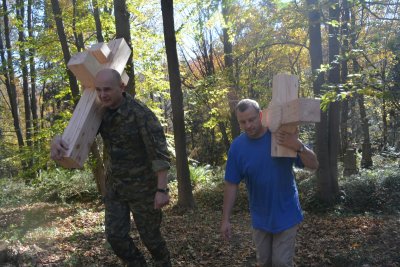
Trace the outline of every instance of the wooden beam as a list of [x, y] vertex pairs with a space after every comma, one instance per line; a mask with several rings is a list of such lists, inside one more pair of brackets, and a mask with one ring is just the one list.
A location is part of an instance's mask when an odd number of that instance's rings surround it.
[[80, 52], [72, 56], [67, 65], [68, 68], [73, 72], [76, 77], [81, 83], [84, 88], [95, 88], [95, 82], [94, 80], [97, 73], [99, 71], [103, 68], [101, 64], [97, 59], [97, 58], [87, 51], [83, 51], [85, 52]]
[[[123, 74], [125, 66], [129, 58], [131, 51], [124, 38], [121, 38], [110, 41], [107, 45], [109, 49], [109, 53], [102, 43], [94, 45], [92, 50], [81, 52], [73, 55], [67, 65], [81, 83], [84, 88], [95, 88], [95, 77], [98, 71], [107, 68], [111, 68], [117, 70], [124, 78], [124, 83], [129, 81], [129, 77]], [[98, 61], [99, 58], [102, 61], [107, 58], [107, 61], [103, 63]]]
[[109, 47], [106, 43], [101, 42], [90, 47], [89, 50], [92, 55], [96, 58], [99, 63], [104, 64], [108, 62], [108, 58], [111, 52], [110, 48]]
[[267, 109], [263, 110], [262, 122], [264, 126], [268, 127], [271, 132], [275, 132], [283, 125], [296, 125], [309, 123], [316, 122], [320, 122], [320, 100], [304, 98], [300, 98], [281, 105], [273, 105]]
[[75, 109], [72, 117], [68, 125], [63, 134], [63, 138], [70, 146], [67, 155], [59, 162], [63, 167], [70, 168], [82, 168], [88, 156], [89, 151], [97, 133], [102, 119], [103, 110], [95, 92], [95, 77], [98, 71], [107, 68], [111, 68], [117, 70], [121, 75], [122, 80], [126, 86], [130, 78], [124, 71], [125, 66], [129, 58], [131, 51], [124, 39], [120, 38], [109, 42], [106, 49], [104, 42], [93, 46], [87, 51], [79, 53], [73, 56], [68, 64], [68, 66], [82, 84], [85, 89]]
[[298, 80], [295, 75], [279, 74], [273, 77], [272, 99], [267, 109], [262, 110], [262, 123], [264, 127], [268, 127], [272, 133], [271, 148], [271, 155], [274, 157], [297, 157], [297, 152], [277, 144], [276, 132], [281, 129], [289, 133], [296, 133], [298, 130], [298, 125], [313, 122], [320, 122], [320, 101], [315, 99], [298, 98]]
[[63, 159], [57, 162], [62, 166], [66, 168], [82, 168], [90, 150], [90, 148], [97, 134], [100, 125], [104, 110], [96, 96], [96, 91], [93, 89], [85, 89], [74, 111], [71, 119], [62, 136], [62, 137], [69, 145], [69, 149]]

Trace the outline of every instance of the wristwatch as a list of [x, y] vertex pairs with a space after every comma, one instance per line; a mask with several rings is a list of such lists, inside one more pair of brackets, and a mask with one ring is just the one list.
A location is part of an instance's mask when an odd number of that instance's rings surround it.
[[305, 145], [303, 144], [301, 144], [301, 147], [295, 152], [300, 153], [302, 153], [305, 149]]
[[168, 194], [169, 192], [169, 188], [167, 187], [164, 189], [159, 188], [158, 187], [157, 192], [165, 193], [163, 194]]

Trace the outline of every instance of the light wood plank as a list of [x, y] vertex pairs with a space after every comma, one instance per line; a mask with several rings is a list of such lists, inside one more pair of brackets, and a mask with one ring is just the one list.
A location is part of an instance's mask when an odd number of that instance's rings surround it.
[[298, 132], [298, 125], [313, 122], [320, 122], [320, 101], [315, 99], [298, 98], [298, 80], [295, 75], [279, 74], [273, 77], [272, 99], [267, 109], [263, 110], [262, 123], [264, 127], [268, 127], [272, 134], [271, 147], [271, 155], [274, 157], [297, 157], [297, 152], [280, 145], [277, 142], [276, 132], [281, 129], [289, 133], [294, 133]]
[[87, 159], [91, 146], [97, 134], [100, 125], [104, 110], [101, 105], [101, 104], [97, 98], [96, 93], [94, 89], [85, 89], [74, 111], [71, 119], [62, 136], [62, 137], [69, 145], [69, 150], [63, 159], [59, 161], [59, 164], [66, 168], [82, 168], [86, 159]]

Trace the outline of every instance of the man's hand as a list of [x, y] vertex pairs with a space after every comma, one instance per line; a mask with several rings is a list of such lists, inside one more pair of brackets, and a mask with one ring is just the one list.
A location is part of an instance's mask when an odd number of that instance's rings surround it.
[[276, 134], [278, 144], [286, 147], [295, 151], [298, 151], [302, 145], [302, 143], [298, 138], [298, 132], [292, 133], [287, 132], [281, 129], [279, 129]]
[[[277, 131], [277, 136], [278, 144], [284, 146], [297, 152], [299, 156], [305, 167], [311, 170], [315, 170], [319, 168], [319, 163], [316, 154], [310, 149], [303, 145], [301, 141], [298, 138], [298, 132], [293, 133], [289, 133], [282, 130]], [[301, 150], [299, 149], [304, 148]]]
[[158, 192], [156, 192], [154, 202], [154, 209], [160, 209], [165, 206], [169, 204], [170, 197], [168, 193]]
[[52, 141], [51, 146], [50, 155], [53, 160], [61, 160], [62, 158], [67, 152], [69, 148], [68, 149], [68, 144], [60, 137], [62, 136], [55, 136]]
[[221, 225], [221, 229], [220, 229], [222, 237], [225, 241], [229, 241], [231, 238], [231, 225], [229, 221], [222, 221]]

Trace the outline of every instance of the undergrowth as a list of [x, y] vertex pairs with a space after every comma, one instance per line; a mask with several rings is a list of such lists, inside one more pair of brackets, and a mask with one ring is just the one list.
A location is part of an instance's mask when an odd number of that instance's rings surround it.
[[339, 187], [340, 191], [336, 202], [332, 205], [324, 203], [317, 197], [316, 188], [316, 178], [314, 174], [304, 178], [304, 175], [300, 175], [303, 179], [298, 184], [300, 199], [303, 207], [306, 211], [313, 212], [321, 212], [332, 211], [336, 213], [363, 213], [367, 212], [378, 213], [400, 213], [400, 175], [398, 161], [391, 161], [383, 160], [378, 156], [374, 157], [375, 167], [368, 169], [361, 169], [358, 174], [347, 176], [339, 176]]
[[[342, 213], [346, 212], [355, 213], [371, 212], [376, 213], [400, 213], [400, 175], [398, 162], [389, 162], [380, 158], [374, 158], [375, 167], [371, 169], [361, 169], [358, 174], [347, 177], [339, 177], [340, 194], [335, 205], [327, 205], [316, 197], [316, 181], [315, 174], [304, 170], [296, 170], [296, 178], [298, 185], [300, 199], [303, 209], [309, 212], [328, 212], [332, 211]], [[87, 170], [77, 170], [53, 169], [53, 170], [41, 173], [39, 177], [29, 184], [25, 184], [23, 181], [9, 178], [0, 179], [0, 206], [18, 205], [30, 203], [34, 201], [57, 202], [88, 201], [98, 199], [99, 197], [92, 173]], [[224, 168], [207, 165], [201, 165], [191, 164], [189, 168], [193, 192], [199, 196], [208, 195], [213, 191], [221, 196], [218, 202], [222, 201]], [[169, 179], [171, 190], [177, 192], [177, 184], [176, 171], [173, 167], [170, 171]]]

